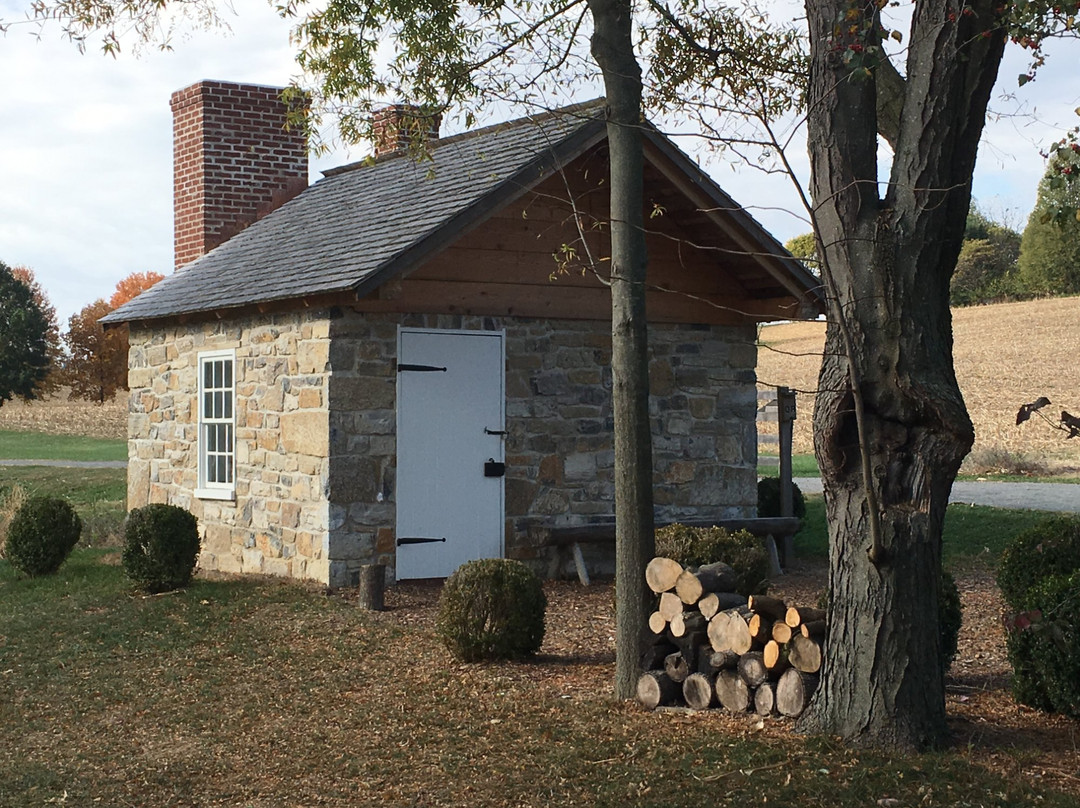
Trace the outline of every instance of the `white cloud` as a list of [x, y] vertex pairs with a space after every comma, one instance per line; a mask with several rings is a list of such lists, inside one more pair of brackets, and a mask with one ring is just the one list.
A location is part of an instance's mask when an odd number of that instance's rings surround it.
[[[297, 73], [288, 27], [263, 0], [239, 0], [230, 33], [197, 31], [175, 42], [175, 50], [109, 58], [94, 52], [93, 40], [83, 56], [54, 29], [37, 41], [20, 25], [0, 38], [0, 73], [6, 80], [0, 99], [0, 260], [32, 267], [63, 319], [98, 297], [107, 297], [120, 279], [135, 271], [172, 271], [171, 158], [171, 116], [168, 99], [173, 91], [205, 78], [283, 85]], [[1036, 184], [1044, 169], [1037, 149], [1078, 121], [1071, 111], [1080, 104], [1080, 74], [1075, 69], [1074, 42], [1055, 47], [1038, 80], [1017, 91], [1015, 76], [1026, 68], [1026, 53], [1011, 53], [998, 84], [1038, 112], [1041, 124], [1026, 117], [1001, 117], [990, 121], [974, 188], [977, 199], [992, 209], [1015, 210], [1021, 226], [1034, 200]], [[712, 169], [719, 182], [782, 240], [806, 230], [805, 224], [776, 209], [797, 209], [795, 195], [785, 180], [764, 177], [758, 172], [716, 163]], [[313, 161], [313, 171], [357, 158], [340, 151]], [[0, 19], [17, 18], [23, 0], [0, 0]], [[994, 101], [996, 111], [1013, 114], [1017, 102]], [[806, 158], [798, 148], [795, 156], [805, 171]]]

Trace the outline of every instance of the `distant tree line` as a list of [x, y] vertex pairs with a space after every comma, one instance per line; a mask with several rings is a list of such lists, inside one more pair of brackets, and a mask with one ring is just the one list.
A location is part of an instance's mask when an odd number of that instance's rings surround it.
[[0, 404], [15, 397], [30, 400], [54, 393], [62, 387], [68, 388], [70, 397], [103, 403], [127, 388], [128, 333], [125, 325], [105, 330], [100, 319], [165, 277], [155, 272], [134, 273], [120, 281], [110, 298], [94, 301], [69, 318], [67, 332], [61, 333], [55, 310], [30, 267], [9, 267], [0, 260]]
[[[950, 302], [954, 307], [1043, 297], [1080, 295], [1080, 209], [1080, 183], [1070, 181], [1053, 157], [1039, 186], [1037, 201], [1022, 234], [1005, 223], [996, 221], [973, 204], [967, 219], [963, 245], [950, 285]], [[817, 245], [813, 234], [809, 233], [790, 239], [784, 246], [814, 273], [820, 274]]]

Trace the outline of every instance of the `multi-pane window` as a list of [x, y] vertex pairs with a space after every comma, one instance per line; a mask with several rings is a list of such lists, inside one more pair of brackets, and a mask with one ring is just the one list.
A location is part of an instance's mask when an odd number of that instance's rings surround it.
[[231, 352], [202, 354], [199, 359], [200, 383], [199, 440], [200, 488], [232, 491], [234, 483], [234, 373], [235, 355]]

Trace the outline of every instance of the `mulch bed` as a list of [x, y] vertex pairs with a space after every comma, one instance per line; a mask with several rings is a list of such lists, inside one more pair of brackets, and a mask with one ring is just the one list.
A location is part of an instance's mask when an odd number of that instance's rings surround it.
[[[1017, 705], [1009, 690], [1010, 667], [1006, 658], [1001, 598], [990, 572], [975, 570], [956, 574], [964, 610], [957, 657], [946, 680], [947, 706], [955, 748], [963, 750], [973, 763], [1080, 795], [1080, 722]], [[545, 583], [548, 598], [547, 633], [532, 675], [579, 698], [595, 698], [597, 682], [611, 681], [614, 669], [614, 634], [613, 595], [610, 581], [587, 587], [566, 580]], [[432, 630], [441, 581], [402, 582], [387, 590], [385, 619]], [[827, 571], [823, 564], [802, 563], [774, 582], [771, 592], [793, 603], [815, 604], [826, 585]], [[762, 729], [758, 716], [716, 716], [733, 734]], [[765, 732], [790, 733], [791, 722], [783, 718], [765, 722]]]

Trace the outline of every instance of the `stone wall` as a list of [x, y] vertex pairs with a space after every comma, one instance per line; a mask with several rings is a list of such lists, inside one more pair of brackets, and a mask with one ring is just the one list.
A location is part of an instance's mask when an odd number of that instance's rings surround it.
[[[364, 563], [384, 563], [392, 571], [395, 558], [395, 434], [396, 350], [398, 326], [452, 329], [506, 331], [506, 549], [508, 556], [541, 563], [545, 551], [530, 545], [529, 528], [531, 524], [576, 525], [614, 515], [614, 461], [611, 408], [610, 335], [607, 323], [441, 315], [363, 315], [347, 311], [332, 321], [330, 509], [331, 584], [348, 586]], [[661, 521], [750, 515], [756, 504], [755, 329], [687, 326], [653, 326], [650, 332], [652, 358], [650, 369], [657, 516]]]
[[[325, 310], [153, 329], [133, 327], [130, 334], [128, 507], [135, 508], [150, 502], [172, 503], [191, 510], [198, 519], [203, 536], [201, 568], [233, 572], [255, 572], [326, 581], [329, 577], [328, 510], [324, 493], [329, 471], [328, 427], [329, 325]], [[200, 499], [193, 494], [198, 485], [197, 428], [198, 355], [203, 351], [233, 349], [236, 353], [235, 501]]]
[[[610, 336], [606, 323], [533, 321], [508, 328], [506, 515], [508, 554], [525, 560], [538, 559], [543, 551], [529, 545], [529, 525], [571, 526], [614, 517], [614, 460], [611, 407]], [[659, 522], [751, 515], [756, 505], [756, 444], [755, 329], [653, 324], [650, 328], [650, 413], [652, 421], [656, 517]]]
[[[606, 323], [440, 315], [374, 315], [334, 309], [152, 330], [132, 328], [130, 360], [129, 507], [163, 501], [189, 508], [198, 518], [205, 537], [200, 564], [207, 569], [312, 578], [340, 587], [354, 583], [361, 564], [385, 563], [392, 579], [395, 559], [396, 483], [396, 358], [398, 327], [506, 331], [506, 554], [542, 565], [545, 550], [530, 545], [530, 525], [575, 525], [612, 517], [614, 494], [614, 455], [612, 444], [610, 337]], [[650, 331], [655, 496], [659, 521], [749, 515], [756, 502], [754, 328], [655, 326]], [[236, 350], [236, 502], [197, 499], [197, 358], [200, 351]]]

